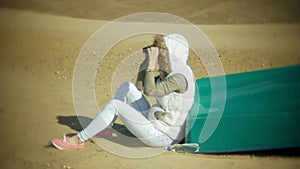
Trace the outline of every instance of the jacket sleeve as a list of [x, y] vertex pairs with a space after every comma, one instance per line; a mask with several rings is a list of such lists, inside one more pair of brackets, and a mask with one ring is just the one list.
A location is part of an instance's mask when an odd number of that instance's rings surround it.
[[187, 89], [187, 82], [185, 78], [182, 74], [175, 74], [161, 81], [155, 83], [154, 72], [149, 71], [145, 71], [144, 88], [144, 93], [149, 96], [163, 96], [168, 94], [172, 92], [176, 92], [181, 93], [185, 92]]

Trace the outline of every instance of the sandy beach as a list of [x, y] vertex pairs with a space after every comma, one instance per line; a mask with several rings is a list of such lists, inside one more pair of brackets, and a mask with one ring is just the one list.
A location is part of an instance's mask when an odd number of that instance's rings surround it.
[[[300, 64], [300, 54], [299, 47], [300, 41], [299, 2], [290, 0], [283, 2], [279, 1], [257, 0], [243, 2], [236, 0], [224, 1], [220, 0], [206, 1], [189, 0], [184, 3], [178, 0], [174, 1], [151, 1], [156, 7], [146, 2], [124, 1], [86, 1], [72, 2], [67, 0], [57, 1], [39, 1], [31, 0], [26, 3], [17, 0], [8, 2], [0, 1], [0, 19], [1, 23], [0, 32], [0, 87], [2, 96], [0, 101], [1, 139], [0, 160], [4, 169], [23, 168], [37, 169], [46, 168], [77, 168], [109, 168], [114, 169], [123, 168], [164, 168], [168, 169], [197, 168], [219, 168], [232, 169], [249, 168], [265, 169], [300, 168], [300, 157], [291, 154], [271, 153], [257, 154], [253, 153], [233, 154], [205, 155], [197, 154], [193, 155], [168, 152], [153, 157], [136, 159], [132, 158], [121, 157], [106, 151], [92, 142], [87, 142], [86, 148], [81, 150], [61, 151], [54, 148], [50, 143], [53, 138], [60, 137], [65, 133], [74, 133], [79, 129], [77, 124], [72, 95], [72, 80], [74, 68], [81, 49], [92, 34], [113, 20], [131, 13], [152, 11], [169, 13], [187, 19], [205, 33], [219, 53], [225, 74], [229, 74], [292, 65]], [[153, 40], [147, 36], [137, 36], [125, 40], [115, 45], [104, 58], [99, 68], [95, 83], [96, 98], [99, 108], [103, 107], [112, 97], [111, 83], [115, 70], [122, 60], [135, 51], [139, 50]], [[191, 66], [197, 79], [209, 76], [202, 62], [192, 52], [188, 62]]]

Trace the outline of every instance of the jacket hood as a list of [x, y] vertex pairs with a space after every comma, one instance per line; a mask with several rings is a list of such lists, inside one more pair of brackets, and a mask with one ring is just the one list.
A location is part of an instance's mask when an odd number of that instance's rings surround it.
[[168, 49], [172, 72], [175, 68], [176, 70], [176, 67], [173, 67], [177, 64], [181, 65], [184, 64], [185, 66], [188, 59], [189, 49], [189, 45], [185, 37], [179, 34], [173, 33], [175, 34], [169, 34], [164, 36], [164, 40]]

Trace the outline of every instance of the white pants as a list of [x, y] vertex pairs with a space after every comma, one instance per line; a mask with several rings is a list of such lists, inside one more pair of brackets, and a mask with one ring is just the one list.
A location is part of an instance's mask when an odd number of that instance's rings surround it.
[[156, 129], [153, 125], [148, 119], [148, 112], [150, 105], [144, 97], [142, 93], [135, 87], [135, 85], [129, 82], [124, 82], [119, 88], [114, 99], [109, 102], [96, 117], [96, 118], [92, 120], [88, 126], [77, 135], [81, 141], [85, 141], [89, 139], [106, 128], [112, 123], [113, 123], [116, 116], [118, 116], [122, 122], [123, 122], [127, 129], [144, 143], [147, 145], [154, 147], [159, 147], [168, 145], [172, 143], [173, 141], [169, 136], [162, 132]]

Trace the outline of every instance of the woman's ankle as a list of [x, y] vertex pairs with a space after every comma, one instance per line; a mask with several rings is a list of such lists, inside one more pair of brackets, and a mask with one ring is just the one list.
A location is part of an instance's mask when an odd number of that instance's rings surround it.
[[80, 141], [82, 140], [78, 137], [78, 135], [75, 136], [76, 138], [77, 143], [84, 143], [84, 141]]
[[80, 144], [85, 142], [82, 142], [78, 136], [77, 137], [77, 133], [76, 135], [70, 137], [70, 138], [74, 143], [79, 144]]

